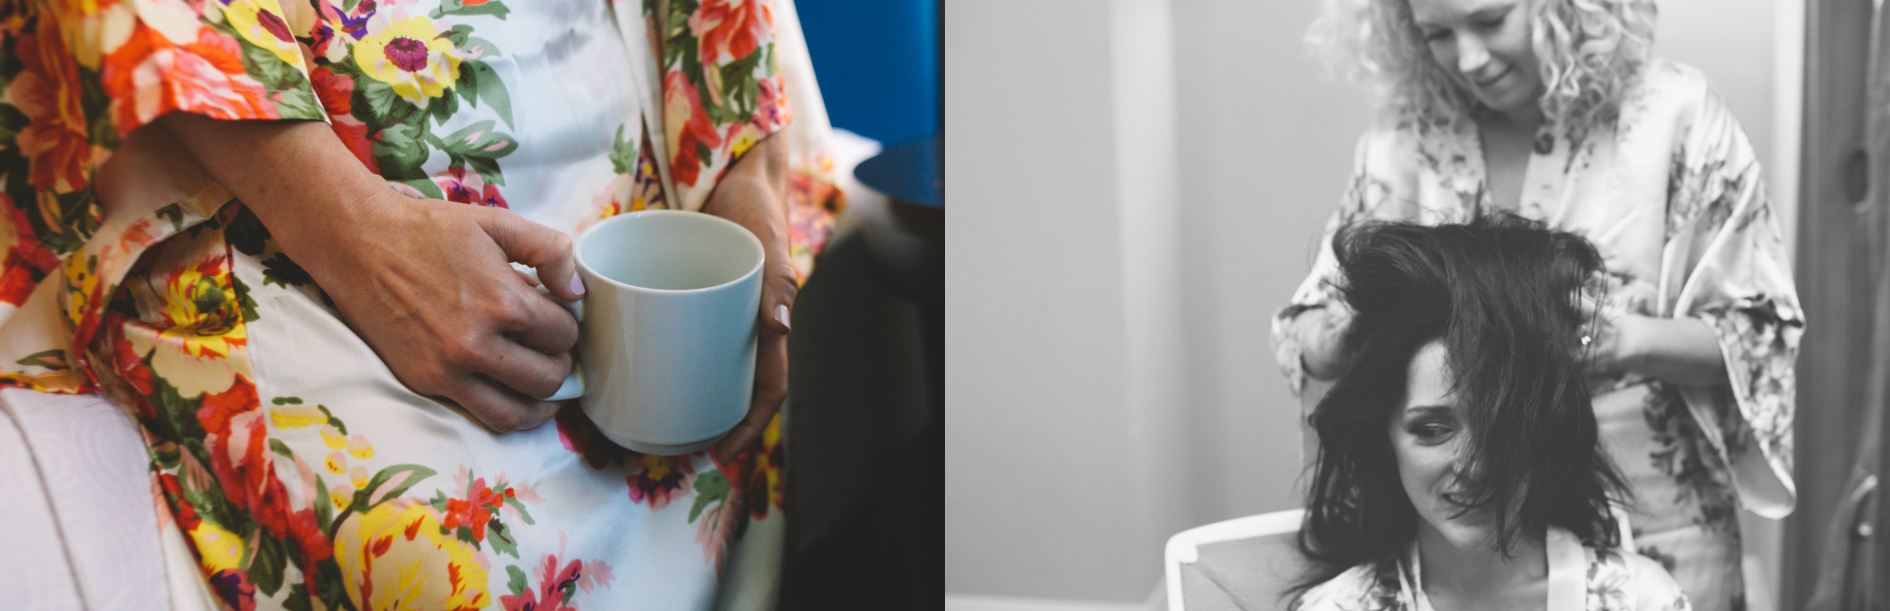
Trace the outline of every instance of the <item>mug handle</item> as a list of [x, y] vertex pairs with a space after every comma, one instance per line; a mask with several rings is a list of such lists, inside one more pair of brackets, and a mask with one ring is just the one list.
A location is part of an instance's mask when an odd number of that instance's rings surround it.
[[[556, 392], [543, 400], [548, 402], [563, 401], [582, 397], [585, 393], [585, 384], [574, 354], [573, 363], [573, 368]], [[583, 318], [583, 302], [565, 302], [556, 298], [541, 284], [536, 288], [541, 295], [572, 312], [577, 319], [581, 322]]]

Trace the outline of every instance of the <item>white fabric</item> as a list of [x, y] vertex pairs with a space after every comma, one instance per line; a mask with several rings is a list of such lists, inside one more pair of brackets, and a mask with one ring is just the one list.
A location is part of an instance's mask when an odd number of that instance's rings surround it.
[[22, 389], [0, 389], [0, 406], [8, 417], [0, 419], [0, 468], [0, 484], [8, 513], [0, 554], [0, 568], [9, 578], [0, 599], [15, 608], [168, 609], [170, 600], [145, 447], [133, 421], [101, 397], [45, 394]]

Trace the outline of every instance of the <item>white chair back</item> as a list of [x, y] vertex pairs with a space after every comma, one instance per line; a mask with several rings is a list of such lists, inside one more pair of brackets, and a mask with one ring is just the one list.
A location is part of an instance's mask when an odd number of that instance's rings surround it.
[[1285, 609], [1290, 601], [1284, 594], [1302, 576], [1308, 562], [1297, 548], [1297, 536], [1306, 515], [1302, 508], [1233, 519], [1190, 529], [1170, 537], [1165, 550], [1165, 578], [1169, 611], [1260, 611]]

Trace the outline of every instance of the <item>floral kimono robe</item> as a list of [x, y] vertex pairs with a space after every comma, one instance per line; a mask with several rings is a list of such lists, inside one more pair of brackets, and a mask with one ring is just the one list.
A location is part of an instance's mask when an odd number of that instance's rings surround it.
[[[1649, 317], [1697, 319], [1714, 330], [1731, 384], [1690, 388], [1632, 374], [1604, 381], [1593, 389], [1601, 437], [1635, 497], [1629, 513], [1637, 550], [1667, 567], [1701, 610], [1743, 609], [1743, 584], [1736, 506], [1770, 517], [1783, 517], [1794, 505], [1791, 428], [1794, 402], [1794, 362], [1804, 323], [1773, 213], [1762, 184], [1759, 163], [1733, 116], [1697, 70], [1655, 60], [1628, 93], [1615, 126], [1544, 126], [1528, 161], [1518, 213], [1592, 240], [1606, 260], [1611, 306]], [[1329, 243], [1334, 229], [1352, 221], [1379, 219], [1435, 223], [1462, 222], [1489, 208], [1480, 142], [1473, 121], [1454, 125], [1398, 120], [1372, 129], [1360, 142], [1356, 170], [1340, 208], [1331, 219], [1313, 271], [1273, 322], [1276, 355], [1296, 394], [1306, 383], [1298, 342], [1290, 331], [1293, 317], [1336, 300], [1337, 266]]]
[[[1551, 527], [1544, 542], [1548, 563], [1548, 611], [1688, 611], [1693, 608], [1672, 578], [1655, 562], [1639, 555], [1588, 547], [1568, 531]], [[1423, 589], [1420, 556], [1414, 543], [1407, 555], [1385, 563], [1360, 565], [1306, 591], [1289, 608], [1295, 611], [1434, 611]]]
[[[324, 120], [365, 166], [405, 194], [501, 208], [572, 234], [600, 218], [642, 208], [699, 209], [721, 176], [750, 146], [771, 135], [787, 139], [791, 152], [790, 218], [793, 256], [804, 278], [842, 203], [823, 152], [827, 128], [792, 4], [783, 0], [25, 0], [0, 7], [0, 384], [58, 393], [101, 393], [137, 419], [148, 443], [165, 544], [201, 576], [199, 594], [231, 609], [665, 609], [768, 606], [772, 601], [783, 550], [781, 419], [769, 425], [758, 448], [720, 465], [706, 453], [672, 458], [639, 455], [611, 444], [573, 407], [535, 430], [495, 436], [467, 414], [409, 391], [344, 323], [311, 278], [277, 247], [265, 226], [160, 132], [132, 131], [174, 110], [217, 118]], [[94, 184], [102, 170], [135, 177], [123, 194]]]

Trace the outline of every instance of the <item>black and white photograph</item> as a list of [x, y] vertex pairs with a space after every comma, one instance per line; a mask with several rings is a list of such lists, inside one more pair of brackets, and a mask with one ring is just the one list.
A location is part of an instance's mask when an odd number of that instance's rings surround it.
[[1447, 610], [1493, 609], [1694, 611], [1867, 610], [1890, 602], [1889, 503], [1879, 503], [1890, 388], [1890, 13], [1879, 2], [1782, 0], [948, 0], [945, 4], [947, 183], [957, 205], [947, 224], [945, 607], [948, 611]]

